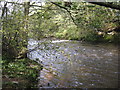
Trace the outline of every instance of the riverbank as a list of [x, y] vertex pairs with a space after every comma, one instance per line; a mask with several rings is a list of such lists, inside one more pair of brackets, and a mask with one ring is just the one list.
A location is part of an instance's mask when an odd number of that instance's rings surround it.
[[76, 38], [78, 37], [74, 38], [70, 37], [65, 37], [59, 36], [59, 37], [55, 35], [44, 37], [40, 39], [47, 40], [52, 40], [50, 41], [57, 40], [69, 40], [78, 41], [82, 42], [95, 44], [99, 43], [103, 43], [110, 44], [108, 43], [117, 44], [117, 46], [120, 42], [120, 34], [116, 34], [118, 35], [107, 35], [103, 37], [98, 35], [95, 35], [86, 37], [82, 37]]
[[[42, 70], [42, 66], [38, 63], [35, 61], [28, 59], [29, 58], [23, 59], [16, 59], [13, 61], [14, 60], [10, 60], [3, 58], [2, 65], [2, 79], [3, 79], [2, 83], [2, 87], [3, 89], [10, 88], [16, 88], [14, 89], [21, 88], [27, 88], [25, 89], [32, 88], [36, 88], [37, 86], [36, 82], [37, 84], [38, 82], [38, 78], [40, 70]], [[9, 62], [10, 61], [12, 62]]]

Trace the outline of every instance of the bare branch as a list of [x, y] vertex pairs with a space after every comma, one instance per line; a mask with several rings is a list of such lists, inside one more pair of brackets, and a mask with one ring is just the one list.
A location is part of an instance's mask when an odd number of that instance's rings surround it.
[[7, 1], [4, 5], [3, 9], [2, 7], [2, 11], [1, 20], [4, 16], [5, 12], [7, 12], [7, 6], [6, 8], [7, 4]]

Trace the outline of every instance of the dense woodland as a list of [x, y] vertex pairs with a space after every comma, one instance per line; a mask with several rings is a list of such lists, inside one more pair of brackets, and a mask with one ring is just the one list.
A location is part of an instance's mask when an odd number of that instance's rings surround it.
[[[0, 1], [1, 10], [2, 34], [2, 44], [3, 70], [3, 74], [5, 79], [7, 74], [10, 77], [19, 77], [19, 70], [21, 70], [25, 68], [27, 66], [23, 64], [19, 65], [16, 64], [16, 63], [12, 63], [17, 61], [23, 63], [25, 62], [24, 58], [27, 58], [27, 53], [31, 51], [27, 50], [28, 40], [32, 38], [38, 40], [40, 40], [44, 38], [52, 38], [61, 39], [76, 40], [88, 42], [110, 43], [114, 43], [118, 44], [120, 41], [119, 36], [120, 38], [120, 3], [118, 2], [87, 2], [87, 0], [85, 0], [85, 2], [38, 2], [10, 2]], [[32, 78], [36, 76], [32, 74], [28, 71], [28, 77]], [[14, 71], [18, 70], [16, 71], [18, 71], [16, 75], [13, 75]], [[11, 69], [13, 69], [13, 72], [6, 72], [10, 70]], [[21, 74], [22, 77], [24, 77], [24, 74]], [[16, 67], [18, 67], [23, 67], [20, 69]], [[32, 72], [35, 72], [32, 68]], [[29, 61], [28, 58], [26, 62]]]

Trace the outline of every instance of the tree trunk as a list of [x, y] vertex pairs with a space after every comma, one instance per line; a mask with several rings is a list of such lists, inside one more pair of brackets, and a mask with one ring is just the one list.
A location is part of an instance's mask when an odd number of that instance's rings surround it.
[[[24, 13], [25, 17], [24, 24], [24, 33], [23, 33], [25, 40], [25, 42], [23, 42], [23, 46], [27, 49], [28, 41], [28, 31], [29, 31], [28, 27], [29, 23], [28, 25], [29, 18], [28, 17], [30, 5], [30, 2], [24, 2]], [[25, 56], [24, 54], [23, 58], [27, 58], [27, 53], [25, 53]]]

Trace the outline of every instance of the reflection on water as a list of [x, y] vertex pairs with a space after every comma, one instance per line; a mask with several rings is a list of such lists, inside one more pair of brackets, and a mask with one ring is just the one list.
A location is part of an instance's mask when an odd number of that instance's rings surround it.
[[[33, 59], [38, 58], [42, 61], [44, 68], [40, 73], [39, 82], [39, 87], [68, 87], [87, 88], [104, 88], [108, 87], [109, 88], [113, 88], [117, 87], [118, 83], [118, 50], [117, 46], [109, 44], [95, 44], [97, 45], [88, 44], [77, 41], [59, 40], [61, 41], [57, 40], [56, 41], [52, 41], [50, 44], [49, 42], [45, 43], [41, 41], [39, 41], [40, 45], [38, 49], [34, 51], [29, 54], [29, 58]], [[29, 41], [29, 45], [28, 48], [31, 49], [35, 47], [36, 47], [37, 43], [39, 43], [32, 39]]]

